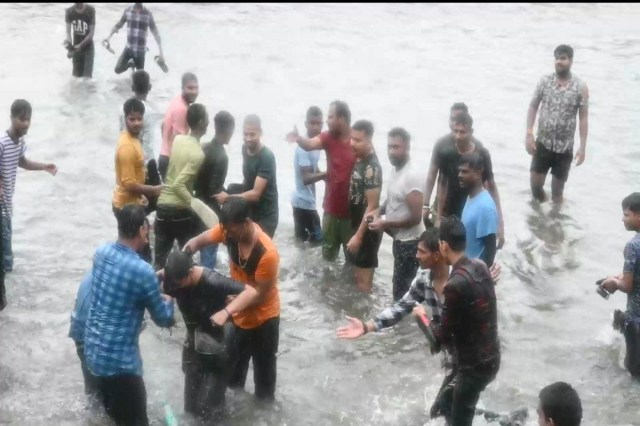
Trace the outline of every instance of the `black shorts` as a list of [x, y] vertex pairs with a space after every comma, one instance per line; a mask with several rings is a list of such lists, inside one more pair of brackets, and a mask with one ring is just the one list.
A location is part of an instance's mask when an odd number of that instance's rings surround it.
[[551, 175], [566, 183], [568, 178], [569, 172], [573, 158], [573, 154], [572, 150], [564, 153], [556, 153], [549, 150], [543, 146], [540, 142], [536, 142], [536, 150], [532, 158], [530, 171], [546, 175], [551, 168]]
[[346, 260], [350, 263], [359, 268], [369, 269], [370, 268], [378, 268], [378, 252], [382, 237], [382, 234], [374, 231], [367, 230], [363, 237], [362, 243], [358, 252], [354, 255], [347, 250], [345, 250]]

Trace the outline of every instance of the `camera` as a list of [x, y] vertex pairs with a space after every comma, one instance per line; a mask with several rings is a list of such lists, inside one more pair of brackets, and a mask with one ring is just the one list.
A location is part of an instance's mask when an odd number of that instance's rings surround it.
[[596, 291], [602, 298], [607, 299], [609, 298], [610, 294], [603, 286], [602, 288], [602, 284], [605, 280], [606, 279], [600, 279], [595, 283], [597, 287]]

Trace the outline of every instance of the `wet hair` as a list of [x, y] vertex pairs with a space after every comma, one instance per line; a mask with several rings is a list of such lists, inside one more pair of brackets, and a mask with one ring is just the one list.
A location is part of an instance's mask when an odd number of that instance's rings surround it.
[[124, 102], [123, 109], [124, 113], [126, 117], [133, 112], [138, 112], [144, 115], [145, 111], [145, 107], [142, 101], [135, 98], [131, 98]]
[[244, 198], [230, 196], [222, 206], [219, 218], [221, 223], [224, 225], [231, 224], [240, 224], [245, 222], [249, 219], [250, 209], [248, 202]]
[[191, 72], [187, 72], [182, 75], [182, 88], [184, 88], [187, 84], [187, 83], [191, 81], [195, 81], [197, 82], [198, 80], [195, 74]]
[[462, 102], [457, 102], [452, 105], [450, 109], [452, 111], [461, 111], [465, 113], [468, 113], [468, 108], [466, 104]]
[[244, 121], [244, 125], [250, 125], [255, 126], [260, 129], [262, 129], [261, 124], [261, 120], [259, 116], [255, 114], [250, 114], [245, 117]]
[[440, 228], [439, 229], [439, 240], [447, 243], [454, 252], [463, 252], [466, 247], [466, 230], [463, 223], [455, 214], [449, 217], [442, 219]]
[[543, 388], [539, 394], [540, 406], [546, 419], [553, 419], [555, 426], [579, 426], [582, 418], [582, 407], [580, 399], [575, 389], [565, 382], [557, 382]]
[[367, 120], [357, 120], [352, 127], [352, 129], [356, 131], [360, 131], [364, 132], [368, 139], [371, 139], [374, 133], [374, 128], [373, 123]]
[[335, 110], [336, 118], [345, 118], [346, 123], [350, 125], [351, 121], [351, 113], [347, 103], [339, 100], [334, 100], [330, 105], [334, 106]]
[[569, 59], [572, 60], [573, 58], [574, 52], [572, 47], [568, 45], [563, 44], [558, 46], [557, 46], [554, 51], [554, 57], [556, 58], [562, 54], [566, 54]]
[[200, 122], [206, 118], [207, 112], [205, 106], [201, 104], [197, 103], [193, 103], [188, 107], [187, 112], [187, 118], [186, 116], [187, 123], [190, 128], [195, 128]]
[[468, 128], [468, 129], [472, 129], [473, 125], [473, 120], [471, 116], [466, 112], [462, 111], [462, 112], [453, 117], [452, 122], [455, 125], [462, 125]]
[[634, 213], [640, 213], [640, 192], [635, 192], [625, 197], [622, 201], [622, 206], [623, 210], [627, 209]]
[[309, 107], [306, 113], [306, 117], [307, 121], [312, 118], [318, 117], [322, 117], [322, 111], [319, 107], [315, 106], [310, 106], [312, 107]]
[[188, 276], [191, 268], [195, 265], [192, 258], [192, 254], [174, 249], [167, 258], [164, 268], [164, 289], [170, 291], [176, 288], [180, 280]]
[[150, 90], [150, 77], [148, 73], [144, 70], [140, 69], [141, 70], [137, 70], [133, 73], [132, 80], [132, 90], [137, 94], [147, 94]]
[[228, 111], [222, 110], [217, 113], [214, 118], [214, 125], [216, 133], [230, 133], [232, 128], [235, 126], [235, 119]]
[[32, 113], [32, 109], [31, 105], [27, 100], [23, 99], [16, 99], [12, 104], [10, 109], [11, 113], [11, 117], [17, 118], [19, 117], [21, 118], [26, 116], [30, 116]]
[[423, 243], [426, 248], [432, 252], [439, 252], [439, 237], [437, 228], [433, 227], [428, 229], [422, 233], [419, 239], [418, 243]]
[[391, 129], [388, 134], [388, 137], [393, 138], [400, 137], [406, 144], [410, 144], [411, 137], [409, 133], [403, 128], [399, 127], [394, 127], [396, 128]]
[[482, 157], [478, 151], [474, 151], [463, 154], [460, 158], [459, 165], [468, 164], [472, 170], [477, 171], [484, 169], [484, 162]]
[[142, 205], [134, 204], [126, 204], [121, 210], [117, 211], [116, 216], [118, 227], [118, 234], [120, 238], [128, 239], [132, 239], [136, 237], [141, 227], [146, 223], [148, 224], [144, 207]]

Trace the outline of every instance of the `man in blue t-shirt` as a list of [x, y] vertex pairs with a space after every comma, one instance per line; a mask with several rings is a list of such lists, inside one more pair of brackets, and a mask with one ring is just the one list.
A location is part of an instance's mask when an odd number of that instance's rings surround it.
[[[619, 328], [625, 337], [626, 347], [625, 366], [632, 376], [640, 378], [640, 192], [634, 192], [622, 200], [623, 220], [626, 229], [637, 233], [625, 246], [623, 273], [616, 276], [610, 276], [602, 283], [602, 287], [612, 293], [619, 290], [627, 294], [627, 307], [625, 315], [618, 311], [614, 315], [614, 327]], [[620, 317], [618, 322], [616, 317]]]
[[[326, 172], [319, 172], [318, 165], [320, 151], [306, 151], [298, 146], [295, 151], [294, 162], [296, 189], [292, 194], [291, 201], [293, 212], [296, 239], [300, 241], [307, 241], [315, 243], [322, 241], [322, 230], [319, 216], [316, 207], [315, 182], [326, 179]], [[311, 106], [307, 111], [305, 124], [307, 131], [307, 136], [310, 140], [321, 133], [323, 125], [323, 115], [319, 107]]]
[[470, 152], [462, 156], [459, 166], [459, 178], [461, 187], [469, 189], [469, 195], [464, 207], [461, 218], [466, 230], [466, 246], [465, 255], [469, 258], [477, 258], [483, 260], [490, 268], [493, 264], [496, 252], [496, 237], [498, 226], [498, 217], [496, 204], [488, 191], [484, 188], [482, 179], [483, 169], [483, 160], [478, 152]]

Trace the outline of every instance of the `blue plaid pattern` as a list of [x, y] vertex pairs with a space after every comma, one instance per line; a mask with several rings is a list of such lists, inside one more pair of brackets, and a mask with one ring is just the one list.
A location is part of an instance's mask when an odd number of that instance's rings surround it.
[[427, 306], [431, 315], [432, 320], [438, 322], [440, 318], [442, 310], [442, 305], [438, 298], [432, 283], [429, 270], [425, 269], [419, 268], [415, 278], [412, 282], [409, 289], [401, 299], [396, 302], [393, 306], [386, 309], [377, 316], [374, 321], [378, 330], [393, 326], [402, 320], [406, 315], [411, 313], [416, 304], [424, 302]]
[[139, 11], [134, 8], [134, 6], [131, 6], [126, 9], [116, 26], [119, 30], [126, 23], [128, 24], [127, 47], [137, 53], [144, 53], [146, 48], [147, 29], [151, 29], [152, 31], [156, 30], [156, 25], [153, 16], [149, 10], [144, 7]]
[[139, 257], [135, 251], [119, 243], [110, 243], [97, 249], [94, 257], [92, 283], [91, 304], [85, 330], [85, 354], [87, 365], [93, 374], [101, 377], [122, 374], [131, 374], [142, 375], [142, 361], [139, 350], [138, 339], [145, 309], [148, 309], [154, 322], [161, 327], [168, 327], [173, 325], [174, 306], [172, 302], [165, 302], [160, 295], [160, 286], [152, 267]]

